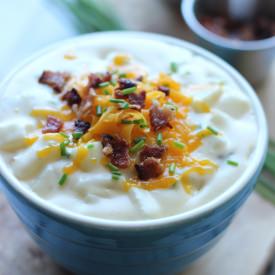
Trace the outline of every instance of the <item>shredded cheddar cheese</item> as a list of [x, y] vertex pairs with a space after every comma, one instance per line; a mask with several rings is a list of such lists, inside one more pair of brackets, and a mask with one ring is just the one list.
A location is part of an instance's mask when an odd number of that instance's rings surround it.
[[[196, 127], [186, 121], [191, 108], [195, 109], [199, 112], [211, 112], [208, 104], [202, 101], [193, 102], [192, 98], [185, 94], [180, 84], [169, 74], [161, 73], [153, 81], [144, 75], [137, 81], [138, 74], [133, 71], [120, 72], [115, 66], [123, 66], [131, 62], [128, 55], [116, 55], [108, 68], [113, 69], [102, 82], [99, 75], [92, 87], [87, 87], [87, 82], [74, 83], [73, 87], [79, 87], [79, 94], [80, 100], [76, 104], [64, 105], [60, 110], [42, 109], [33, 109], [31, 115], [39, 120], [42, 125], [48, 116], [53, 116], [61, 120], [67, 134], [49, 133], [42, 135], [45, 141], [55, 141], [58, 146], [49, 146], [37, 152], [37, 158], [45, 158], [52, 154], [58, 153], [59, 147], [66, 152], [66, 146], [76, 148], [76, 155], [60, 154], [70, 159], [70, 164], [63, 168], [64, 175], [70, 175], [80, 169], [83, 162], [89, 155], [88, 143], [92, 141], [101, 141], [103, 135], [117, 136], [126, 141], [130, 148], [131, 162], [130, 169], [135, 168], [134, 164], [139, 158], [138, 152], [145, 145], [153, 145], [157, 144], [165, 147], [165, 157], [160, 161], [164, 172], [161, 176], [144, 181], [134, 177], [127, 178], [124, 184], [125, 192], [132, 187], [142, 188], [146, 190], [165, 189], [171, 188], [177, 182], [181, 183], [187, 193], [192, 193], [192, 182], [189, 175], [197, 174], [202, 176], [213, 173], [217, 169], [217, 165], [210, 160], [197, 160], [191, 154], [200, 147], [205, 137], [214, 134], [214, 130], [204, 129], [197, 131]], [[169, 127], [161, 128], [161, 132], [152, 127], [151, 115], [152, 105], [169, 114]], [[75, 133], [74, 124], [77, 119], [90, 125], [84, 132]], [[100, 161], [95, 158], [89, 159], [90, 165], [100, 164], [106, 166], [111, 160], [104, 155]], [[26, 137], [25, 142], [29, 147], [36, 141], [38, 137]], [[117, 180], [118, 176], [122, 175], [121, 171], [115, 167], [118, 170], [113, 171], [113, 179]], [[140, 137], [144, 139], [137, 145], [135, 140]], [[172, 172], [168, 168], [172, 166], [178, 168]], [[66, 55], [66, 59], [74, 59], [74, 56]], [[138, 104], [145, 92], [142, 104]], [[155, 120], [162, 119], [157, 116]], [[113, 149], [109, 148], [111, 155]], [[87, 74], [84, 79], [87, 80]], [[131, 97], [134, 103], [131, 102]]]

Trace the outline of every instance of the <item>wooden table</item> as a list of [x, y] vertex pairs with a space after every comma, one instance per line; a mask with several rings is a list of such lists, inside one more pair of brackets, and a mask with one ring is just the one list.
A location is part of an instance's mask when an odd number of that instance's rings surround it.
[[[269, 203], [254, 193], [242, 208], [220, 242], [208, 253], [191, 266], [183, 275], [258, 275], [263, 273], [274, 252], [275, 244], [275, 208]], [[29, 237], [13, 212], [8, 205], [4, 197], [0, 193], [0, 275], [68, 275], [69, 273], [56, 265], [43, 253], [39, 249]], [[116, 6], [129, 29], [164, 33], [175, 36], [188, 39], [190, 38], [182, 22], [178, 9], [172, 10], [168, 8], [168, 1], [152, 0], [148, 1], [144, 0], [124, 0], [122, 4]], [[258, 89], [259, 95], [262, 101], [266, 111], [270, 127], [270, 133], [275, 139], [275, 130], [272, 124], [275, 120], [275, 109], [273, 105], [275, 101], [275, 79], [271, 79], [275, 72], [275, 61], [273, 68], [265, 83], [264, 87]], [[109, 0], [112, 2], [117, 3], [115, 0]]]

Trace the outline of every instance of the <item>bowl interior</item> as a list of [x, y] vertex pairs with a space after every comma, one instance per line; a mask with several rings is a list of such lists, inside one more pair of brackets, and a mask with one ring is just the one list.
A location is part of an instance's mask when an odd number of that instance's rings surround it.
[[151, 41], [158, 41], [179, 47], [185, 48], [201, 56], [220, 67], [229, 75], [246, 94], [250, 99], [253, 108], [255, 113], [259, 131], [259, 136], [255, 147], [255, 151], [252, 157], [249, 165], [240, 178], [229, 188], [223, 193], [213, 200], [201, 206], [184, 213], [178, 214], [171, 216], [153, 220], [131, 221], [118, 221], [89, 217], [66, 210], [50, 204], [25, 188], [8, 170], [5, 164], [0, 161], [0, 171], [12, 189], [17, 192], [18, 196], [22, 196], [32, 203], [36, 207], [42, 209], [58, 219], [65, 220], [74, 223], [78, 223], [87, 226], [102, 227], [123, 230], [121, 229], [134, 230], [143, 230], [149, 227], [151, 228], [165, 226], [189, 221], [202, 216], [219, 207], [235, 196], [241, 190], [248, 184], [251, 178], [264, 161], [267, 144], [267, 126], [263, 110], [259, 101], [252, 88], [247, 82], [236, 70], [219, 58], [207, 51], [190, 43], [163, 35], [138, 32], [117, 32], [104, 32], [85, 35], [72, 39], [67, 40], [54, 45], [38, 53], [29, 59], [16, 69], [1, 83], [0, 87], [4, 89], [7, 84], [12, 80], [13, 76], [27, 65], [33, 62], [38, 58], [58, 49], [65, 49], [79, 45], [83, 45], [91, 43], [98, 40], [107, 38], [111, 40], [120, 38], [135, 39], [139, 39], [144, 43]]

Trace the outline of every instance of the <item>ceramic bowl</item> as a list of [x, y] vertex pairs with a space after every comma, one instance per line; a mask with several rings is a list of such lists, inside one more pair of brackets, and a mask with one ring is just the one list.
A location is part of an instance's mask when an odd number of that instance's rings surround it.
[[[181, 10], [183, 18], [200, 45], [218, 55], [238, 69], [252, 84], [261, 84], [268, 74], [275, 56], [275, 36], [265, 39], [250, 41], [238, 41], [231, 39], [222, 37], [208, 30], [199, 22], [198, 17], [205, 14], [222, 14], [226, 13], [231, 14], [233, 8], [238, 10], [238, 14], [242, 9], [242, 16], [248, 16], [248, 13], [258, 13], [267, 15], [275, 18], [275, 0], [254, 0], [249, 2], [253, 5], [249, 8], [243, 6], [250, 1], [215, 0], [182, 0]], [[233, 7], [229, 4], [234, 2], [235, 6]]]
[[267, 145], [267, 128], [264, 113], [259, 101], [251, 87], [238, 72], [219, 58], [205, 50], [187, 42], [166, 36], [155, 34], [136, 32], [103, 32], [82, 36], [59, 43], [35, 55], [8, 76], [0, 86], [3, 93], [7, 84], [13, 81], [13, 77], [26, 65], [60, 47], [91, 43], [100, 37], [107, 37], [115, 40], [121, 37], [131, 38], [132, 37], [159, 41], [188, 49], [210, 61], [215, 63], [229, 74], [250, 99], [255, 113], [259, 131], [259, 136], [255, 147], [255, 151], [247, 168], [239, 179], [223, 193], [208, 203], [187, 212], [159, 219], [138, 221], [116, 221], [84, 216], [49, 204], [30, 191], [26, 190], [7, 170], [4, 165], [0, 162], [0, 172], [4, 191], [13, 209], [29, 233], [43, 251], [49, 255], [55, 261], [69, 270], [79, 274], [172, 274], [180, 271], [203, 254], [215, 244], [229, 224], [237, 211], [247, 198], [253, 189], [264, 162]]

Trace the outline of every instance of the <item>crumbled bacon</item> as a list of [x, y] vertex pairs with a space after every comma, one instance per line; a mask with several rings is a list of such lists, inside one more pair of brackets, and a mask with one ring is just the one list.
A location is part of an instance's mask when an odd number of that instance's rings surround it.
[[120, 99], [124, 99], [128, 101], [132, 106], [130, 106], [130, 108], [137, 109], [139, 110], [145, 107], [146, 92], [144, 91], [139, 92], [141, 93], [134, 93], [127, 95], [123, 95], [122, 91], [119, 89], [115, 89], [115, 98]]
[[[117, 136], [107, 135], [103, 135], [102, 138], [103, 154], [105, 150], [107, 156], [109, 157], [112, 164], [119, 168], [123, 169], [129, 167], [130, 163], [130, 158], [128, 150], [128, 143], [123, 139]], [[109, 149], [104, 149], [107, 148]]]
[[160, 86], [159, 85], [158, 90], [162, 92], [167, 96], [169, 95], [170, 91], [169, 87], [164, 86]]
[[79, 119], [75, 121], [74, 124], [74, 128], [76, 132], [80, 132], [84, 134], [85, 133], [87, 132], [91, 125], [90, 123]]
[[142, 82], [143, 80], [143, 76], [142, 75], [138, 77], [137, 76], [136, 81]]
[[112, 80], [111, 79], [111, 74], [108, 72], [104, 74], [97, 74], [93, 73], [89, 74], [88, 79], [89, 77], [89, 82], [88, 86], [91, 88], [97, 88], [99, 84], [104, 82]]
[[172, 127], [169, 122], [172, 116], [172, 111], [166, 108], [167, 109], [162, 109], [157, 106], [153, 105], [150, 109], [149, 113], [151, 125], [154, 131], [157, 131], [163, 128], [168, 127], [172, 128]]
[[133, 105], [139, 106], [140, 108], [144, 108], [145, 106], [146, 92], [144, 91], [139, 92], [141, 93], [135, 93], [129, 94], [128, 98], [128, 102]]
[[118, 81], [119, 85], [119, 89], [123, 90], [124, 89], [133, 87], [137, 86], [135, 85], [137, 84], [129, 79], [124, 78], [120, 78]]
[[161, 159], [163, 156], [166, 150], [164, 146], [152, 145], [151, 146], [147, 145], [146, 145], [140, 153], [139, 157], [141, 162], [148, 158], [153, 157], [157, 159]]
[[62, 99], [67, 101], [68, 105], [71, 106], [75, 104], [79, 105], [81, 102], [81, 98], [79, 94], [78, 95], [78, 91], [74, 88], [73, 89], [65, 93], [65, 94], [62, 98]]
[[119, 89], [115, 89], [115, 94], [114, 92], [115, 98], [120, 99], [127, 99], [128, 97], [128, 95], [123, 95], [122, 91]]
[[42, 130], [42, 133], [55, 133], [60, 132], [63, 126], [63, 122], [59, 119], [53, 116], [49, 115], [47, 118], [46, 123]]
[[68, 80], [70, 79], [70, 75], [69, 74], [64, 72], [60, 72], [44, 71], [40, 77], [39, 79], [39, 83], [48, 85], [49, 86], [53, 88], [57, 93], [61, 93]]
[[137, 172], [138, 176], [139, 179], [144, 180], [148, 180], [152, 178], [155, 178], [159, 176], [163, 173], [163, 167], [160, 162], [160, 160], [153, 157], [149, 157], [139, 164], [135, 164], [135, 168]]

